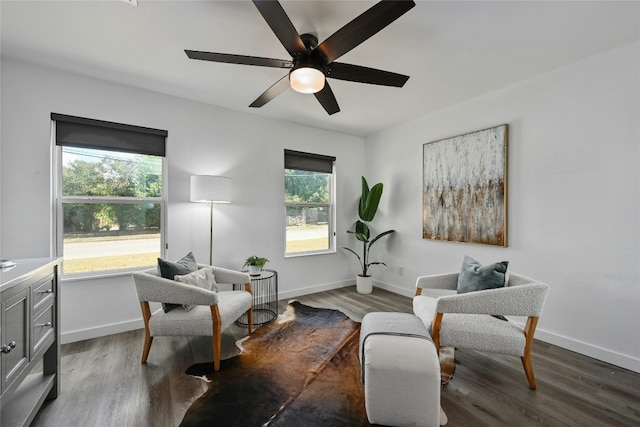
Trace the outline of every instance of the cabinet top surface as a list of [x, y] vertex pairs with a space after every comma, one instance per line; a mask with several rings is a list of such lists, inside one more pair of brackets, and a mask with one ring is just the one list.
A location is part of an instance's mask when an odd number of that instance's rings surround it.
[[8, 268], [0, 269], [0, 292], [1, 292], [19, 283], [23, 280], [39, 270], [50, 268], [61, 263], [62, 259], [60, 258], [32, 258], [28, 259], [15, 259], [16, 265]]

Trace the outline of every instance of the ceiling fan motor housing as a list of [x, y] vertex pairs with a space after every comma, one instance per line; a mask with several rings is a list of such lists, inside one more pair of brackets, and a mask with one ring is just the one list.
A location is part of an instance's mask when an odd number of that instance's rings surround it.
[[318, 39], [316, 35], [309, 33], [300, 34], [300, 37], [307, 49], [307, 55], [302, 55], [293, 58], [293, 66], [290, 72], [290, 74], [296, 70], [302, 68], [313, 68], [318, 70], [325, 75], [327, 74], [326, 63], [316, 56], [310, 54], [314, 51], [318, 44]]
[[318, 45], [318, 39], [316, 35], [309, 33], [305, 33], [300, 35], [300, 37], [307, 48], [308, 52], [310, 52], [314, 50]]

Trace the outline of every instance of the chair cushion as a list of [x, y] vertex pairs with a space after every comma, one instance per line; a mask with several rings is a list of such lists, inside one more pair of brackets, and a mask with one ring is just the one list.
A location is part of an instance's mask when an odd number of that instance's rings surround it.
[[[158, 257], [158, 271], [160, 276], [166, 279], [174, 280], [175, 275], [185, 275], [198, 270], [198, 265], [192, 252], [190, 252], [179, 260], [175, 262], [164, 260]], [[169, 304], [162, 303], [162, 307], [165, 312], [168, 312], [180, 306], [179, 304]]]
[[493, 352], [518, 356], [523, 356], [526, 340], [523, 331], [511, 322], [501, 320], [489, 315], [475, 314], [454, 314], [446, 313], [443, 318], [440, 334], [441, 346], [464, 348], [489, 352]]
[[[479, 314], [468, 314], [444, 313], [440, 331], [440, 347], [454, 347], [522, 356], [526, 342], [523, 330], [517, 326], [513, 322], [500, 320], [489, 315]], [[430, 332], [432, 332], [432, 322], [436, 311], [437, 299], [425, 296], [416, 296], [413, 300], [413, 313], [421, 319]]]
[[489, 265], [483, 266], [477, 261], [469, 256], [465, 256], [458, 278], [457, 290], [458, 294], [463, 293], [489, 289], [500, 288], [506, 286], [506, 273], [508, 265], [508, 261], [497, 262]]
[[417, 296], [413, 298], [413, 311], [416, 316], [421, 319], [424, 324], [429, 332], [431, 332], [431, 327], [436, 311], [437, 306], [437, 302], [436, 298], [425, 296]]
[[[179, 310], [174, 310], [167, 312], [159, 310], [154, 313], [150, 319], [149, 324], [149, 328], [152, 336], [213, 336], [213, 328], [210, 306], [195, 306], [191, 311]], [[252, 295], [245, 291], [222, 291], [218, 293], [218, 307], [221, 319], [221, 331], [227, 328], [243, 314], [251, 308], [252, 302]]]
[[[174, 279], [179, 282], [195, 286], [215, 292], [219, 292], [217, 287], [212, 267], [204, 267], [189, 274], [174, 276]], [[183, 308], [187, 311], [190, 311], [195, 305], [182, 304]]]

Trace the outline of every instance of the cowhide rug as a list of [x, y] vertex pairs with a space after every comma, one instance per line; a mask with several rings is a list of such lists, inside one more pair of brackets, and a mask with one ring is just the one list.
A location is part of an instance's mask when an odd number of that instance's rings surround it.
[[272, 323], [257, 329], [251, 336], [238, 342], [241, 349], [239, 356], [221, 361], [220, 371], [214, 372], [212, 363], [195, 364], [186, 373], [209, 381], [208, 390], [190, 406], [180, 426], [240, 426], [255, 427], [262, 426], [285, 427], [318, 426], [346, 427], [369, 426], [364, 405], [364, 390], [360, 377], [360, 366], [358, 356], [358, 341], [360, 325], [337, 310], [313, 308], [295, 301], [290, 303], [286, 311]]

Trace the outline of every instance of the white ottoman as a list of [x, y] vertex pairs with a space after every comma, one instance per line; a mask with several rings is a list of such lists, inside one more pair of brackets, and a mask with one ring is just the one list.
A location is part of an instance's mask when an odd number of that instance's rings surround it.
[[368, 313], [363, 317], [360, 339], [360, 359], [365, 392], [365, 404], [367, 416], [370, 423], [391, 426], [420, 426], [431, 427], [439, 426], [440, 416], [440, 389], [441, 385], [439, 360], [432, 340], [422, 321], [414, 315], [405, 313]]

